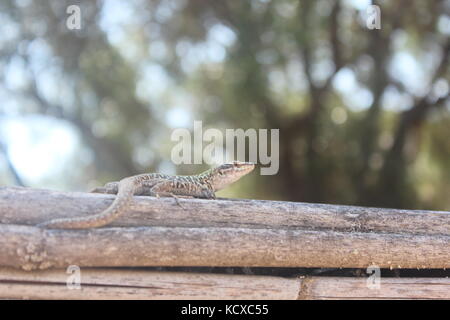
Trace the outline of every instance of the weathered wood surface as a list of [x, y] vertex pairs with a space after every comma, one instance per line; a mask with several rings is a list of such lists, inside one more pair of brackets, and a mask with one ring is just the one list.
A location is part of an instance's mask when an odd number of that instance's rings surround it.
[[291, 203], [249, 200], [223, 200], [213, 201], [193, 199], [181, 199], [182, 208], [175, 203], [174, 199], [156, 199], [149, 197], [139, 197], [129, 214], [124, 216], [111, 227], [87, 230], [44, 230], [26, 224], [35, 224], [54, 217], [92, 214], [108, 206], [113, 198], [112, 196], [56, 192], [18, 188], [2, 188], [0, 192], [0, 253], [0, 265], [21, 268], [28, 270], [55, 267], [63, 268], [73, 264], [83, 267], [90, 266], [253, 266], [280, 267], [364, 267], [376, 265], [382, 268], [450, 268], [450, 233], [449, 214], [445, 212], [421, 212]]
[[235, 275], [148, 271], [105, 268], [82, 268], [80, 275], [80, 289], [69, 289], [67, 282], [71, 274], [66, 273], [66, 269], [56, 269], [41, 271], [28, 272], [6, 268], [0, 268], [0, 298], [29, 299], [241, 299], [275, 299], [292, 300], [297, 298], [300, 280], [268, 276], [251, 276]]
[[[431, 235], [450, 235], [450, 212], [442, 211], [404, 210], [290, 202], [237, 199], [212, 200], [192, 199], [180, 199], [181, 207], [171, 198], [135, 197], [135, 202], [130, 208], [130, 212], [124, 215], [110, 225], [131, 227], [145, 226], [188, 227], [219, 227], [252, 228], [325, 230], [341, 231], [403, 233]], [[99, 212], [108, 207], [114, 199], [113, 195], [92, 194], [77, 192], [66, 192], [14, 187], [1, 187], [0, 192], [0, 223], [9, 224], [24, 224], [33, 225], [53, 218], [81, 216]]]
[[303, 278], [302, 287], [299, 295], [299, 299], [313, 299], [318, 300], [343, 299], [348, 300], [355, 299], [359, 300], [366, 299], [430, 299], [450, 299], [450, 278], [381, 278], [379, 288], [370, 288], [367, 284], [367, 278], [320, 277]]
[[70, 264], [85, 266], [255, 266], [278, 267], [366, 267], [370, 265], [376, 265], [382, 268], [450, 268], [450, 236], [436, 236], [360, 233], [348, 233], [329, 231], [283, 230], [277, 229], [208, 228], [152, 227], [124, 228], [103, 228], [91, 230], [43, 230], [33, 226], [0, 225], [0, 265], [18, 267], [29, 270], [53, 267], [65, 267]]
[[165, 272], [104, 268], [82, 268], [80, 275], [81, 289], [70, 289], [66, 284], [71, 275], [66, 273], [66, 269], [57, 269], [28, 272], [7, 268], [0, 268], [0, 299], [232, 299], [236, 300], [279, 299], [287, 300], [302, 299], [450, 299], [450, 279], [422, 278], [381, 278], [379, 289], [369, 289], [366, 278], [315, 277], [299, 278], [286, 278], [270, 276], [256, 276], [170, 272]]

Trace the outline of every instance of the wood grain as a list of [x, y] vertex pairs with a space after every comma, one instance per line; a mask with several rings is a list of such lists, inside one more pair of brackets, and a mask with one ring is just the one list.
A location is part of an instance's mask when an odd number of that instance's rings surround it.
[[[137, 227], [142, 226], [188, 227], [224, 227], [262, 229], [268, 228], [288, 230], [292, 229], [323, 230], [358, 232], [378, 232], [432, 235], [450, 235], [450, 213], [445, 211], [404, 210], [290, 202], [237, 199], [204, 200], [200, 199], [180, 199], [181, 207], [171, 198], [136, 197], [129, 212], [109, 226]], [[37, 189], [13, 187], [2, 187], [0, 191], [0, 223], [36, 225], [49, 219], [88, 215], [99, 212], [108, 207], [115, 197], [111, 195], [94, 194], [75, 192], [63, 192]]]
[[84, 230], [46, 230], [31, 226], [9, 225], [2, 224], [0, 228], [0, 265], [21, 268], [28, 270], [55, 267], [63, 268], [73, 264], [83, 267], [91, 266], [237, 266], [294, 267], [311, 267], [364, 268], [370, 265], [376, 265], [382, 268], [450, 268], [450, 236], [373, 233], [297, 230], [226, 228], [143, 227], [129, 228], [104, 228]]
[[162, 266], [227, 266], [359, 268], [375, 265], [381, 268], [450, 268], [450, 214], [446, 212], [412, 211], [253, 200], [218, 200], [180, 199], [181, 207], [172, 199], [158, 199], [150, 197], [137, 197], [131, 211], [114, 224], [102, 228], [85, 230], [48, 230], [30, 226], [51, 218], [90, 214], [102, 210], [110, 204], [113, 196], [82, 193], [69, 193], [23, 188], [0, 188], [0, 265], [30, 270], [52, 268], [64, 268], [71, 264], [83, 267]]
[[278, 277], [191, 273], [142, 271], [138, 270], [124, 270], [108, 268], [81, 268], [81, 289], [69, 289], [66, 284], [69, 275], [65, 269], [57, 269], [42, 271], [27, 272], [5, 268], [0, 268], [0, 298], [27, 299], [179, 299], [222, 299], [245, 300], [272, 299], [291, 300], [296, 299], [300, 285], [300, 279], [289, 279]]
[[375, 299], [391, 300], [396, 299], [450, 299], [450, 279], [446, 278], [381, 278], [379, 288], [368, 288], [366, 278], [317, 277], [303, 279], [302, 290], [299, 297], [302, 299], [319, 300], [342, 299], [348, 300]]
[[367, 278], [328, 277], [285, 278], [270, 276], [236, 275], [212, 274], [175, 272], [158, 272], [154, 271], [106, 268], [82, 268], [80, 273], [81, 289], [69, 289], [66, 284], [69, 274], [63, 269], [27, 272], [9, 268], [0, 268], [0, 299], [191, 299], [195, 300], [208, 299], [252, 300], [265, 299], [279, 299], [283, 300], [308, 299], [450, 299], [450, 278], [381, 278], [380, 287], [376, 289], [370, 289], [367, 285]]

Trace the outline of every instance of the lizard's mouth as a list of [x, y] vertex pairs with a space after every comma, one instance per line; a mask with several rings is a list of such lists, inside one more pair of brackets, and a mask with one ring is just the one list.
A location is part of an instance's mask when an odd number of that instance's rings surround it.
[[244, 162], [238, 161], [234, 161], [233, 163], [234, 165], [239, 167], [240, 166], [253, 166], [256, 164], [252, 162]]
[[234, 167], [241, 171], [241, 170], [245, 170], [249, 172], [254, 169], [255, 165], [255, 163], [250, 162], [246, 162], [234, 161], [233, 163]]

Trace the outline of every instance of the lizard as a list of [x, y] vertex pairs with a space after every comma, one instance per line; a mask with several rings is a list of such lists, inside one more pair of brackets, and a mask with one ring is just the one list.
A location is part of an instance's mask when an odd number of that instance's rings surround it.
[[245, 175], [251, 172], [254, 168], [256, 164], [249, 162], [245, 162], [235, 161], [231, 163], [226, 163], [206, 171], [197, 175], [169, 175], [157, 173], [150, 173], [137, 175], [125, 178], [117, 182], [108, 182], [104, 187], [96, 188], [90, 192], [96, 193], [117, 194], [116, 198], [108, 208], [99, 213], [88, 216], [68, 218], [59, 218], [51, 220], [38, 224], [38, 227], [54, 229], [84, 229], [100, 227], [109, 224], [127, 211], [131, 204], [135, 195], [143, 195], [160, 197], [165, 196], [174, 197], [178, 204], [177, 196], [202, 198], [207, 199], [216, 199], [215, 192], [220, 190], [235, 182]]

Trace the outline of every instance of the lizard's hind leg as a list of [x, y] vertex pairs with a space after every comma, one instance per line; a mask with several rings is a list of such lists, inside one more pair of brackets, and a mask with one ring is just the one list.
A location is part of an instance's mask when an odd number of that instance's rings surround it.
[[118, 190], [119, 182], [110, 182], [104, 185], [106, 186], [103, 187], [98, 187], [91, 190], [90, 193], [94, 193], [113, 194], [117, 194], [118, 192]]

